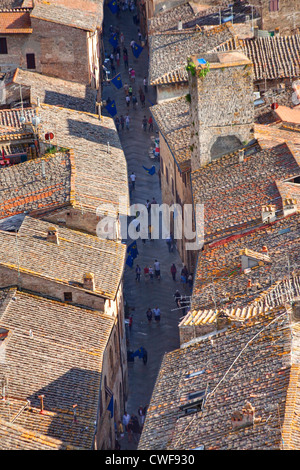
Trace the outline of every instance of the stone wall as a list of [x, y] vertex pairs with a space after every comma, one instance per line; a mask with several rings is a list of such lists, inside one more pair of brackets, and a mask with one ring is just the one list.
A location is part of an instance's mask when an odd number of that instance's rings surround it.
[[77, 288], [71, 285], [67, 285], [63, 284], [57, 280], [46, 279], [37, 275], [21, 272], [18, 273], [17, 269], [11, 269], [4, 266], [0, 266], [0, 287], [4, 287], [16, 285], [20, 288], [37, 292], [43, 295], [50, 296], [59, 300], [64, 301], [65, 298], [64, 293], [72, 293], [72, 303], [74, 303], [101, 311], [104, 311], [104, 299], [97, 295], [87, 292], [80, 288]]
[[274, 31], [277, 27], [281, 35], [287, 35], [292, 33], [296, 31], [299, 26], [300, 16], [300, 0], [278, 0], [278, 11], [270, 11], [270, 2], [265, 0], [252, 0], [251, 4], [252, 3], [255, 7], [260, 17], [258, 24], [260, 29], [270, 31]]
[[33, 30], [32, 34], [13, 34], [7, 35], [7, 44], [8, 54], [0, 55], [0, 65], [7, 64], [27, 69], [26, 54], [34, 54], [35, 60], [35, 71], [47, 75], [84, 84], [90, 84], [90, 77], [88, 64], [87, 41], [87, 32], [80, 29], [45, 21], [35, 18], [31, 18], [31, 22]]
[[[205, 77], [194, 76], [189, 72], [190, 82], [191, 107], [190, 105], [191, 127], [192, 171], [197, 169], [224, 154], [236, 149], [238, 140], [242, 146], [253, 138], [254, 129], [253, 78], [253, 65], [249, 62], [240, 64], [212, 67]], [[232, 139], [233, 146], [228, 145]]]
[[180, 82], [178, 83], [161, 85], [157, 85], [156, 87], [157, 95], [157, 103], [160, 103], [165, 100], [185, 96], [189, 91], [188, 83], [186, 82]]

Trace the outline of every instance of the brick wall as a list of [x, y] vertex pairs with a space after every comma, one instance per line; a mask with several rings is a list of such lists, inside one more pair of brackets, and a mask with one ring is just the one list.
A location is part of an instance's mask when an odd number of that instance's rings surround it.
[[192, 160], [192, 171], [208, 163], [219, 156], [234, 150], [237, 145], [241, 146], [253, 138], [254, 107], [253, 102], [253, 66], [248, 60], [248, 64], [219, 66], [210, 70], [205, 77], [194, 76], [190, 75], [190, 86], [191, 104], [190, 108]]

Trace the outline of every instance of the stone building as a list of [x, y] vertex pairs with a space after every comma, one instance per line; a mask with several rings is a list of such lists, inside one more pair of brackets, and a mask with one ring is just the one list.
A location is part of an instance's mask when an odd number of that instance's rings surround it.
[[[21, 163], [17, 169], [5, 168], [0, 176], [6, 188], [0, 199], [2, 217], [8, 217], [25, 212], [74, 229], [96, 234], [98, 225], [103, 217], [110, 216], [115, 220], [122, 215], [127, 216], [128, 206], [127, 164], [113, 120], [103, 116], [100, 121], [97, 115], [52, 105], [41, 104], [36, 108], [28, 108], [24, 111], [30, 120], [38, 115], [40, 122], [37, 128], [40, 151], [40, 158], [34, 162]], [[20, 119], [24, 110], [0, 110], [0, 126], [12, 128], [21, 132], [22, 126]], [[49, 144], [45, 139], [46, 133], [53, 133], [52, 148], [50, 153]], [[55, 157], [56, 154], [64, 155], [65, 166], [54, 164], [62, 157]], [[33, 181], [29, 176], [34, 167], [38, 173], [37, 180]], [[21, 181], [22, 191], [17, 189]]]
[[297, 32], [300, 18], [300, 4], [299, 0], [254, 0], [251, 2], [258, 12], [260, 19], [258, 25], [261, 30], [272, 31], [278, 30], [282, 36], [284, 35]]
[[22, 7], [17, 9], [1, 11], [0, 36], [0, 69], [19, 67], [39, 72], [43, 74], [92, 86], [94, 89], [99, 89], [101, 81], [102, 49], [102, 33], [103, 5], [92, 0], [77, 2], [76, 7], [68, 0], [60, 0], [47, 2], [35, 1], [33, 7]]
[[297, 395], [299, 380], [299, 300], [300, 296], [299, 271], [299, 213], [295, 207], [289, 213], [290, 199], [275, 220], [253, 230], [231, 236], [211, 244], [199, 256], [193, 292], [191, 309], [179, 324], [181, 347], [164, 357], [151, 400], [139, 445], [139, 450], [201, 450], [254, 450], [271, 449], [296, 450], [300, 447]]
[[203, 54], [213, 51], [218, 47], [225, 47], [228, 42], [231, 48], [236, 40], [236, 34], [231, 25], [227, 23], [215, 26], [208, 30], [197, 27], [189, 29], [168, 31], [153, 33], [149, 38], [149, 84], [156, 87], [158, 103], [164, 100], [182, 96], [188, 93], [188, 74], [186, 70], [186, 66], [187, 58], [193, 55]]
[[[184, 216], [184, 206], [193, 204], [191, 185], [191, 162], [190, 137], [189, 104], [185, 97], [170, 100], [166, 100], [150, 108], [151, 112], [159, 131], [160, 153], [160, 174], [162, 197], [162, 201], [170, 207], [174, 205], [179, 205]], [[187, 266], [190, 272], [194, 272], [196, 261], [195, 251], [186, 249], [186, 243], [192, 242], [184, 236], [176, 240], [176, 245], [180, 255], [183, 264]], [[171, 231], [174, 236], [174, 219], [171, 217]]]
[[2, 359], [0, 363], [0, 409], [1, 433], [0, 446], [1, 450], [73, 450], [114, 449], [114, 423], [123, 415], [124, 399], [124, 372], [121, 368], [121, 351], [118, 335], [118, 330], [122, 324], [112, 317], [100, 311], [88, 309], [48, 298], [38, 294], [11, 287], [0, 289], [0, 333], [0, 353]]
[[190, 59], [189, 66], [190, 70], [189, 81], [190, 96], [191, 144], [192, 149], [191, 160], [192, 172], [225, 154], [244, 145], [253, 139], [254, 135], [253, 78], [253, 65], [246, 56], [239, 52], [232, 51], [227, 53], [215, 53], [197, 56]]

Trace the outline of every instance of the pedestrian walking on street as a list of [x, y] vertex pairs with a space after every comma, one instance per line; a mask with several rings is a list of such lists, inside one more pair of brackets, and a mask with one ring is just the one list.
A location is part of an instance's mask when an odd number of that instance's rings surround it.
[[130, 119], [129, 115], [127, 113], [125, 120], [126, 129], [129, 131]]
[[147, 93], [148, 91], [147, 81], [146, 77], [144, 77], [143, 82], [144, 88], [144, 92]]
[[145, 96], [142, 92], [142, 94], [140, 94], [140, 99], [142, 108], [145, 108]]
[[168, 251], [171, 252], [171, 248], [172, 240], [170, 235], [166, 240], [167, 245], [168, 247]]
[[120, 55], [117, 51], [116, 55], [116, 59], [117, 67], [121, 66], [120, 65]]
[[135, 188], [135, 186], [136, 176], [134, 172], [132, 172], [130, 176], [130, 177], [132, 184], [134, 190]]
[[137, 108], [137, 103], [138, 105], [137, 99], [135, 95], [132, 96], [132, 101], [133, 109], [136, 110]]
[[120, 121], [122, 132], [124, 130], [125, 120], [122, 114], [120, 117]]
[[188, 274], [189, 274], [187, 269], [186, 266], [184, 266], [181, 271], [181, 281], [182, 283], [186, 283], [188, 278]]
[[126, 431], [128, 430], [128, 426], [131, 416], [126, 412], [128, 411], [125, 411], [123, 417], [123, 419], [122, 419], [124, 427]]
[[144, 423], [145, 416], [144, 413], [144, 409], [142, 405], [140, 405], [138, 409], [138, 415], [140, 422], [140, 426], [142, 427]]
[[147, 120], [146, 116], [144, 116], [142, 122], [142, 126], [144, 131], [146, 132], [147, 128]]
[[111, 70], [113, 76], [116, 72], [116, 69], [114, 63], [111, 63]]
[[181, 295], [179, 291], [180, 290], [176, 290], [175, 294], [174, 295], [175, 302], [178, 308], [182, 307], [181, 306], [181, 302], [180, 304], [181, 299]]
[[139, 424], [138, 419], [135, 415], [132, 415], [132, 424], [133, 440], [136, 442], [134, 443], [138, 443], [140, 432], [140, 428]]
[[120, 33], [120, 38], [121, 46], [124, 47], [125, 38], [123, 32]]
[[128, 89], [128, 93], [130, 97], [132, 97], [133, 91], [131, 84]]
[[153, 310], [154, 318], [157, 324], [158, 323], [160, 322], [160, 318], [161, 314], [160, 310], [157, 305]]
[[150, 201], [147, 199], [146, 206], [148, 213], [149, 214], [150, 213], [151, 205]]
[[128, 57], [127, 53], [124, 53], [123, 56], [124, 65], [127, 70], [128, 68]]
[[152, 311], [149, 307], [147, 311], [146, 310], [146, 314], [148, 321], [148, 323], [151, 324], [152, 320]]
[[177, 270], [175, 265], [174, 262], [171, 266], [171, 269], [170, 269], [172, 276], [173, 280], [176, 281], [176, 276]]
[[151, 281], [153, 281], [154, 275], [153, 269], [150, 265], [149, 268], [149, 276]]
[[149, 127], [149, 132], [153, 132], [153, 121], [152, 116], [150, 116], [148, 121]]
[[139, 265], [137, 265], [136, 268], [136, 281], [139, 282], [140, 282], [141, 273], [141, 269]]
[[132, 82], [135, 83], [135, 76], [136, 74], [134, 69], [132, 68], [130, 72], [130, 77]]
[[129, 93], [129, 86], [126, 82], [123, 87], [124, 89], [125, 95], [126, 97]]
[[160, 280], [160, 264], [158, 260], [156, 259], [154, 263], [154, 265], [155, 275], [158, 280]]
[[131, 313], [129, 316], [128, 323], [130, 332], [131, 331], [133, 322], [133, 317]]
[[142, 37], [142, 35], [139, 28], [138, 31], [138, 38], [141, 43]]
[[145, 282], [146, 281], [148, 281], [149, 277], [149, 270], [148, 266], [145, 266], [144, 271]]
[[127, 95], [125, 99], [126, 99], [126, 103], [128, 109], [129, 108], [131, 99], [129, 95]]
[[115, 123], [117, 131], [119, 132], [120, 122], [120, 118], [119, 120], [118, 115], [115, 119]]

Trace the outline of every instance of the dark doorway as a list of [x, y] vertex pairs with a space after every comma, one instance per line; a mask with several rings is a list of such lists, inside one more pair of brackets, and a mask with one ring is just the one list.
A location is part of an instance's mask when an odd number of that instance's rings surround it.
[[34, 69], [36, 68], [35, 61], [35, 55], [33, 54], [26, 54], [27, 68], [28, 69]]

